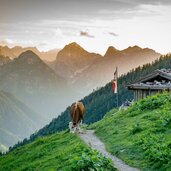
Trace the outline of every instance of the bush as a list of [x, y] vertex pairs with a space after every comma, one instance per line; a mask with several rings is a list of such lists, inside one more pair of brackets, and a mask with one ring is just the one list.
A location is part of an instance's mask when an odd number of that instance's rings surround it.
[[171, 108], [169, 103], [166, 103], [163, 107], [162, 111], [161, 109], [160, 117], [159, 117], [157, 121], [156, 119], [155, 125], [156, 131], [159, 132], [163, 132], [169, 129], [171, 125], [171, 111], [170, 107]]
[[145, 152], [147, 158], [150, 162], [155, 163], [155, 167], [162, 167], [163, 165], [168, 163], [171, 159], [171, 151], [170, 144], [166, 144], [165, 141], [164, 137], [163, 137], [160, 135], [144, 135], [139, 139], [138, 143]]
[[134, 125], [131, 131], [131, 135], [132, 133], [133, 135], [137, 133], [142, 131], [142, 129], [139, 123], [138, 123]]
[[171, 103], [171, 95], [168, 93], [165, 92], [161, 94], [157, 94], [153, 96], [148, 96], [148, 97], [137, 102], [132, 106], [128, 109], [128, 112], [130, 116], [137, 116], [135, 115], [140, 114], [138, 113], [142, 111], [153, 110], [159, 108], [164, 108], [162, 107], [168, 103]]
[[80, 160], [79, 161], [76, 157], [75, 161], [76, 159], [76, 166], [71, 170], [76, 171], [116, 171], [116, 169], [115, 169], [111, 160], [103, 156], [102, 154], [95, 150], [88, 150], [84, 151], [82, 155]]

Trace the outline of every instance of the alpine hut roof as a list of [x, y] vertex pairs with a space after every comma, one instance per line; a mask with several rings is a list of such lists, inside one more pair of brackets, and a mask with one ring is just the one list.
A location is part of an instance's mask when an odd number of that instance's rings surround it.
[[160, 69], [162, 70], [157, 70], [150, 74], [128, 85], [127, 86], [129, 90], [142, 89], [160, 90], [171, 89], [171, 69]]

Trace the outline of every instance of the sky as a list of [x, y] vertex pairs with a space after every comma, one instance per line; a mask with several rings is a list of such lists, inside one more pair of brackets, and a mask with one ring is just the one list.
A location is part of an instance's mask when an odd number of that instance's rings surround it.
[[25, 46], [36, 46], [39, 50], [44, 51], [56, 48], [63, 48], [67, 43], [76, 42], [89, 51], [104, 54], [108, 47], [109, 46], [113, 46], [119, 50], [127, 48], [129, 46], [137, 45], [143, 48], [149, 47], [163, 54], [171, 52], [171, 1], [169, 0], [0, 0], [0, 44], [5, 45], [7, 44], [11, 47], [16, 45]]

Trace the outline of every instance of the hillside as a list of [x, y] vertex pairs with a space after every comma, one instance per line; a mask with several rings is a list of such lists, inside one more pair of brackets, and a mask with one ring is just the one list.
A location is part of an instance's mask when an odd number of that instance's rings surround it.
[[88, 147], [79, 139], [77, 135], [64, 132], [59, 133], [50, 136], [44, 137], [38, 139], [32, 143], [22, 147], [18, 148], [11, 152], [6, 155], [0, 156], [0, 171], [13, 170], [49, 170], [54, 171], [58, 170], [65, 171], [80, 171], [80, 170], [84, 171], [102, 169], [105, 171], [114, 171], [116, 170], [110, 160], [107, 159], [97, 152], [92, 150]]
[[171, 95], [167, 93], [159, 94], [147, 98], [135, 103], [133, 106], [126, 110], [116, 111], [117, 110], [112, 110], [106, 114], [104, 118], [100, 121], [90, 126], [91, 129], [95, 129], [96, 133], [105, 144], [107, 148], [112, 154], [117, 156], [126, 162], [128, 164], [140, 168], [145, 171], [170, 171], [171, 169], [171, 109], [170, 105], [171, 101]]
[[32, 132], [36, 131], [39, 127], [44, 125], [45, 124], [44, 120], [39, 114], [35, 112], [26, 105], [20, 101], [15, 97], [11, 94], [3, 91], [0, 91], [0, 143], [3, 150], [6, 150], [2, 147], [8, 147], [13, 145], [24, 138], [29, 136]]
[[[81, 100], [84, 103], [86, 110], [84, 121], [84, 123], [90, 124], [102, 119], [106, 112], [110, 111], [112, 109], [117, 106], [116, 97], [116, 95], [114, 95], [111, 87], [111, 83], [107, 83], [106, 86], [99, 89], [95, 91]], [[120, 105], [127, 99], [133, 99], [133, 92], [128, 90], [126, 86], [124, 86], [128, 84], [131, 82], [141, 78], [142, 77], [152, 72], [157, 69], [166, 68], [170, 68], [171, 64], [171, 55], [165, 55], [167, 56], [162, 56], [160, 59], [155, 61], [154, 63], [145, 65], [143, 67], [139, 67], [126, 74], [121, 76], [118, 80], [119, 105]], [[27, 142], [22, 142], [16, 145], [14, 148], [34, 140], [35, 139], [40, 136], [48, 135], [58, 131], [64, 130], [68, 128], [68, 124], [70, 120], [70, 107], [68, 107], [65, 111], [61, 113], [58, 117], [53, 119], [50, 123], [41, 129], [36, 133], [31, 135], [29, 140], [25, 141]]]
[[[53, 118], [55, 116], [60, 112], [65, 109], [68, 104], [74, 99], [77, 94], [73, 93], [72, 89], [68, 86], [66, 81], [58, 75], [46, 64], [34, 53], [31, 51], [27, 51], [23, 53], [17, 58], [16, 58], [11, 62], [4, 65], [0, 67], [0, 81], [1, 79], [0, 89], [11, 93], [17, 97], [23, 102], [28, 105], [44, 117], [46, 122]], [[75, 96], [72, 94], [76, 94]]]

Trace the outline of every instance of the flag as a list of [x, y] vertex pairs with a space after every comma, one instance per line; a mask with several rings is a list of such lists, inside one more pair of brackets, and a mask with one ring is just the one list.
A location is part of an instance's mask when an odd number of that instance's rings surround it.
[[118, 75], [117, 66], [116, 69], [114, 73], [114, 79], [112, 81], [112, 86], [114, 93], [117, 93], [117, 81]]
[[117, 81], [115, 80], [112, 81], [112, 86], [114, 93], [117, 93]]

